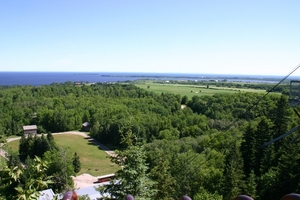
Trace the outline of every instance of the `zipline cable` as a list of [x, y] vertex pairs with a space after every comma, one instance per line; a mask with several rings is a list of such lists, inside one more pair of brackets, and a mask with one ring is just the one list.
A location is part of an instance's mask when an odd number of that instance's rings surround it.
[[253, 107], [257, 106], [259, 102], [265, 98], [268, 94], [274, 90], [285, 80], [292, 74], [300, 67], [300, 64], [298, 64], [291, 72], [282, 79], [274, 86], [273, 87], [272, 89], [268, 90], [269, 91], [256, 102], [250, 107], [249, 107], [245, 113], [247, 114], [252, 108], [253, 110]]

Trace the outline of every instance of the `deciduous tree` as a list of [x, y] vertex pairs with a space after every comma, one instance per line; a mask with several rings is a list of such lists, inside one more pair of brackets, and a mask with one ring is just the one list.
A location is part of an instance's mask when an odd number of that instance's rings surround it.
[[4, 167], [0, 172], [0, 195], [6, 199], [14, 199], [31, 200], [36, 199], [40, 196], [39, 191], [49, 187], [47, 186], [53, 182], [49, 179], [52, 177], [47, 176], [45, 172], [47, 170], [48, 164], [47, 162], [43, 161], [38, 157], [35, 157], [29, 165], [25, 168], [19, 166], [11, 167]]

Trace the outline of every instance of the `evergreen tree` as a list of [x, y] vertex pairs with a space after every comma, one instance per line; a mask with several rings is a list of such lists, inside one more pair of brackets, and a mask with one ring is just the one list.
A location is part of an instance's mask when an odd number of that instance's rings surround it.
[[47, 172], [46, 172], [48, 176], [52, 176], [53, 184], [53, 185], [52, 189], [56, 192], [61, 192], [66, 188], [73, 188], [74, 183], [72, 178], [70, 177], [77, 175], [74, 171], [73, 160], [73, 154], [70, 153], [69, 149], [62, 149], [58, 150], [54, 149], [53, 150], [45, 152], [44, 156], [44, 160], [48, 162], [49, 163], [48, 167]]
[[19, 157], [17, 153], [15, 152], [9, 152], [8, 155], [7, 165], [9, 168], [17, 166], [21, 166], [21, 162]]
[[21, 159], [24, 160], [25, 160], [26, 156], [27, 158], [28, 152], [28, 147], [27, 140], [24, 134], [21, 136], [21, 138], [19, 142], [19, 154]]
[[155, 185], [156, 190], [157, 188], [157, 193], [154, 199], [160, 199], [165, 200], [170, 199], [174, 199], [174, 197], [176, 197], [175, 185], [176, 183], [174, 177], [173, 178], [170, 172], [170, 168], [168, 160], [162, 157], [159, 158], [161, 158], [157, 165], [151, 170], [151, 178], [157, 182]]
[[175, 193], [176, 197], [178, 198], [183, 195], [186, 194], [192, 197], [197, 193], [201, 184], [201, 180], [199, 164], [199, 160], [198, 154], [190, 151], [186, 151], [186, 152], [174, 154], [171, 156], [173, 157], [170, 165], [173, 165], [172, 169], [170, 169], [172, 176], [175, 180], [175, 185], [174, 187], [176, 192]]
[[258, 123], [257, 129], [255, 133], [255, 136], [257, 144], [257, 149], [255, 157], [256, 159], [256, 167], [255, 165], [254, 171], [255, 175], [259, 177], [260, 175], [268, 170], [268, 168], [272, 166], [272, 162], [270, 161], [274, 158], [273, 149], [270, 145], [266, 148], [260, 148], [260, 146], [271, 140], [271, 124], [269, 119], [265, 117], [261, 117], [259, 124]]
[[39, 157], [43, 157], [42, 156], [44, 152], [40, 151], [42, 150], [42, 141], [40, 137], [36, 135], [35, 135], [34, 139], [33, 150], [33, 155], [35, 155]]
[[77, 173], [81, 170], [81, 164], [79, 156], [75, 151], [73, 158], [73, 160], [74, 172]]
[[281, 196], [282, 196], [289, 193], [299, 193], [300, 189], [300, 183], [299, 185], [300, 175], [300, 171], [299, 167], [300, 161], [300, 144], [298, 143], [292, 143], [294, 144], [287, 145], [285, 151], [284, 151], [279, 159], [278, 168], [280, 170], [278, 174], [278, 186], [276, 189], [276, 193]]
[[47, 139], [51, 147], [51, 148], [55, 148], [56, 146], [54, 138], [51, 132], [48, 132], [47, 135]]
[[274, 199], [278, 199], [278, 197], [282, 197], [284, 195], [281, 190], [280, 192], [278, 185], [279, 181], [279, 172], [278, 168], [274, 167], [272, 167], [266, 172], [259, 177], [258, 176], [257, 199], [256, 197], [257, 200]]
[[25, 160], [28, 156], [32, 158], [34, 157], [34, 137], [31, 136], [33, 135], [27, 135], [29, 136], [22, 135], [22, 136], [19, 143], [19, 152], [20, 158], [22, 161], [26, 161]]
[[23, 159], [23, 162], [28, 155], [30, 158], [34, 158], [35, 156], [42, 157], [43, 155], [46, 151], [50, 151], [52, 149], [57, 149], [57, 146], [56, 148], [54, 140], [53, 136], [49, 137], [51, 140], [52, 141], [51, 144], [49, 142], [47, 138], [46, 138], [43, 133], [41, 137], [40, 137], [37, 135], [36, 134], [33, 138], [31, 135], [28, 135], [27, 137], [23, 135], [20, 140], [19, 145], [19, 154], [22, 161]]
[[48, 140], [44, 135], [45, 134], [42, 134], [41, 139], [41, 143], [42, 147], [41, 152], [43, 152], [43, 154], [48, 151], [52, 150], [51, 144], [50, 144]]
[[122, 169], [117, 172], [115, 180], [111, 181], [111, 185], [108, 185], [107, 192], [117, 199], [123, 199], [125, 195], [130, 194], [134, 196], [137, 199], [141, 198], [146, 199], [152, 199], [156, 192], [153, 188], [154, 183], [149, 177], [147, 173], [148, 167], [146, 163], [146, 157], [145, 152], [143, 148], [139, 146], [129, 146], [128, 148], [122, 151], [116, 151], [116, 156], [111, 156], [111, 161], [116, 164], [122, 166]]
[[256, 161], [255, 155], [256, 155], [257, 148], [257, 144], [255, 136], [255, 130], [256, 132], [255, 126], [256, 124], [249, 123], [247, 127], [243, 136], [244, 140], [241, 145], [241, 151], [243, 159], [244, 167], [244, 172], [247, 177], [250, 175], [251, 171], [253, 171], [255, 167]]
[[265, 117], [261, 117], [257, 127], [257, 129], [255, 133], [255, 137], [257, 142], [257, 148], [255, 156], [256, 160], [256, 164], [254, 169], [254, 173], [257, 178], [257, 195], [261, 197], [261, 192], [268, 186], [265, 186], [263, 180], [262, 182], [261, 176], [268, 172], [271, 167], [272, 169], [273, 163], [272, 165], [274, 158], [274, 149], [273, 145], [270, 145], [264, 148], [260, 148], [260, 146], [271, 140], [272, 136], [271, 135], [271, 127], [272, 127], [271, 123], [269, 119]]
[[[274, 138], [276, 138], [287, 132], [290, 128], [290, 119], [292, 115], [288, 100], [287, 100], [286, 96], [282, 95], [281, 96], [277, 101], [276, 106], [276, 110], [275, 108], [274, 113], [271, 119], [272, 119], [274, 125], [272, 129], [273, 137]], [[289, 137], [285, 137], [274, 143], [274, 150], [276, 153], [274, 160], [274, 165], [277, 165], [279, 157], [281, 156], [283, 152], [282, 151], [281, 153], [282, 147], [284, 152], [286, 148], [286, 146], [290, 144], [290, 139]]]
[[29, 134], [26, 139], [27, 140], [26, 145], [27, 143], [27, 156], [32, 157], [30, 158], [34, 158], [34, 137], [30, 134]]
[[244, 194], [248, 194], [246, 195], [253, 197], [251, 198], [256, 199], [257, 194], [256, 187], [257, 187], [256, 178], [254, 174], [253, 170], [252, 170], [249, 175], [247, 179], [246, 180], [246, 185], [244, 190]]
[[243, 180], [244, 179], [243, 166], [243, 162], [239, 148], [237, 142], [235, 142], [229, 147], [229, 151], [226, 157], [224, 173], [224, 180], [222, 181], [223, 185], [222, 193], [224, 198], [224, 200], [230, 200], [234, 198], [236, 196], [240, 195], [245, 187], [245, 184]]
[[184, 95], [181, 100], [181, 104], [187, 104], [188, 102], [188, 97], [185, 95]]

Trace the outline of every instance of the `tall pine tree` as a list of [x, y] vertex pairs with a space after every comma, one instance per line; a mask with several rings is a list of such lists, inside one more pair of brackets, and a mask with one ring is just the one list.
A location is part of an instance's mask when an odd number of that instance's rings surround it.
[[[273, 124], [272, 132], [273, 138], [276, 138], [280, 136], [286, 132], [291, 128], [290, 123], [292, 114], [291, 110], [289, 106], [289, 103], [286, 96], [282, 95], [281, 95], [276, 104], [276, 108], [274, 111], [274, 113], [271, 118], [274, 125]], [[285, 137], [274, 143], [274, 149], [276, 153], [274, 163], [275, 161], [275, 165], [277, 165], [278, 160], [281, 154], [281, 152], [280, 148], [285, 148], [288, 144], [289, 146], [289, 138]]]
[[244, 139], [241, 145], [241, 151], [243, 159], [244, 167], [244, 171], [246, 176], [249, 177], [250, 173], [254, 170], [256, 164], [256, 160], [255, 156], [257, 149], [257, 144], [255, 136], [256, 128], [257, 123], [249, 123], [247, 127], [243, 136], [243, 140]]
[[75, 152], [73, 158], [73, 160], [74, 172], [77, 173], [81, 170], [81, 164], [79, 155]]
[[222, 192], [224, 199], [225, 200], [230, 200], [234, 198], [236, 196], [240, 195], [245, 187], [244, 178], [243, 165], [243, 161], [241, 155], [240, 149], [237, 142], [235, 142], [229, 147], [229, 151], [226, 157], [224, 173], [224, 180], [221, 182], [223, 183]]

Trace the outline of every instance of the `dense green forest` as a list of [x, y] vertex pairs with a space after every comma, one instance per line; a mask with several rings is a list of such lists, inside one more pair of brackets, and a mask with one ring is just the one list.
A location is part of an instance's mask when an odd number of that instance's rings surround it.
[[[175, 199], [182, 195], [187, 194], [194, 199], [220, 199], [229, 200], [240, 194], [247, 194], [258, 200], [265, 199], [280, 199], [283, 195], [293, 192], [300, 193], [300, 168], [300, 147], [298, 143], [290, 143], [297, 133], [292, 134], [275, 143], [264, 148], [259, 148], [262, 144], [284, 133], [299, 124], [298, 118], [289, 106], [288, 97], [284, 95], [276, 95], [271, 93], [266, 96], [254, 93], [219, 94], [212, 96], [195, 97], [191, 99], [168, 93], [156, 94], [137, 87], [132, 84], [99, 84], [76, 86], [70, 82], [62, 84], [55, 84], [39, 86], [22, 86], [0, 87], [0, 132], [1, 136], [20, 135], [22, 125], [36, 124], [40, 133], [80, 130], [83, 122], [88, 122], [92, 124], [90, 135], [101, 142], [120, 149], [124, 148], [125, 141], [129, 134], [135, 137], [134, 144], [142, 145], [146, 153], [146, 160], [151, 179], [156, 182], [155, 186], [159, 199]], [[180, 107], [182, 103], [186, 104], [185, 108]]]

